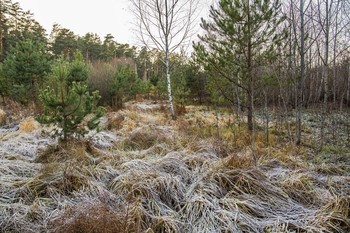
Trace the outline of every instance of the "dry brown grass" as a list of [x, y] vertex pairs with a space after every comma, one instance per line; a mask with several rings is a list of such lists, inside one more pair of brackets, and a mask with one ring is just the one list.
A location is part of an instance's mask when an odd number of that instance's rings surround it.
[[6, 115], [5, 111], [0, 108], [0, 126], [7, 124], [6, 123]]
[[38, 197], [43, 198], [50, 198], [53, 193], [57, 192], [66, 195], [72, 194], [73, 192], [78, 191], [82, 188], [89, 187], [89, 182], [86, 176], [83, 175], [80, 167], [72, 164], [67, 164], [51, 163], [43, 166], [37, 175], [27, 181], [24, 185], [22, 191], [18, 193], [18, 197], [23, 197], [28, 200], [33, 200]]
[[159, 128], [155, 127], [142, 127], [144, 128], [139, 128], [130, 133], [129, 137], [124, 141], [124, 147], [128, 149], [135, 149], [142, 150], [147, 149], [157, 144], [168, 141], [167, 140], [167, 138], [164, 134]]
[[305, 168], [308, 166], [306, 161], [303, 158], [307, 152], [305, 148], [301, 146], [297, 146], [293, 143], [287, 142], [288, 143], [278, 144], [273, 147], [269, 147], [269, 153], [265, 156], [265, 160], [276, 159], [278, 160], [284, 164], [288, 165], [288, 166], [296, 169]]
[[318, 199], [318, 195], [317, 194], [323, 189], [318, 189], [317, 184], [318, 186], [318, 182], [311, 176], [309, 174], [296, 172], [297, 173], [290, 173], [288, 177], [287, 177], [281, 182], [281, 186], [286, 193], [287, 193], [289, 197], [296, 201], [305, 205], [311, 206], [320, 204], [322, 200]]
[[350, 232], [350, 200], [349, 195], [345, 197], [335, 197], [330, 201], [319, 210], [315, 219], [319, 224], [330, 232]]
[[128, 221], [127, 216], [124, 216], [122, 212], [116, 212], [105, 204], [99, 203], [79, 203], [67, 209], [62, 213], [58, 216], [51, 220], [50, 219], [49, 226], [50, 232], [59, 233], [122, 233], [135, 232], [134, 226], [131, 225]]
[[120, 113], [115, 114], [110, 113], [107, 117], [107, 129], [112, 130], [110, 129], [114, 129], [118, 130], [122, 128], [123, 126], [123, 122], [125, 119], [124, 115], [123, 115]]
[[44, 151], [39, 152], [36, 158], [35, 157], [35, 162], [42, 163], [62, 162], [74, 160], [74, 161], [86, 163], [94, 163], [94, 157], [102, 156], [103, 154], [96, 148], [87, 140], [79, 140], [73, 139], [66, 142], [61, 142], [55, 145], [51, 145], [47, 147]]
[[253, 156], [247, 156], [244, 154], [233, 154], [224, 159], [223, 162], [224, 166], [230, 169], [234, 169], [236, 168], [240, 169], [245, 168], [249, 168], [253, 166], [254, 166], [254, 161], [252, 157]]
[[187, 111], [186, 110], [186, 106], [182, 105], [175, 105], [175, 112], [177, 117], [180, 116], [181, 116], [185, 115]]
[[0, 176], [0, 231], [5, 232], [123, 232], [189, 232], [200, 233], [240, 232], [349, 232], [349, 179], [346, 172], [318, 174], [318, 166], [311, 168], [303, 159], [303, 155], [310, 152], [303, 147], [297, 148], [291, 144], [287, 144], [272, 135], [270, 144], [266, 145], [264, 132], [257, 130], [255, 148], [251, 145], [251, 139], [243, 123], [239, 126], [227, 123], [228, 115], [220, 114], [219, 129], [215, 126], [216, 116], [204, 109], [193, 113], [191, 109], [176, 122], [165, 119], [164, 115], [157, 110], [138, 109], [135, 103], [119, 113], [125, 117], [119, 130], [113, 132], [118, 138], [116, 144], [99, 150], [87, 142], [72, 142], [52, 147], [38, 157], [35, 164], [31, 159], [11, 156], [1, 157]]
[[317, 164], [313, 169], [315, 172], [328, 175], [339, 175], [350, 174], [350, 165], [348, 164], [342, 164], [326, 163], [322, 162], [321, 164]]
[[28, 118], [20, 122], [19, 126], [19, 130], [22, 132], [26, 133], [31, 132], [39, 128], [40, 126], [41, 125], [37, 122], [36, 122], [34, 118], [30, 117], [31, 118]]
[[4, 104], [0, 102], [0, 107], [3, 109], [7, 116], [6, 123], [9, 124], [20, 121], [28, 117], [32, 116], [34, 112], [38, 109], [35, 109], [33, 104], [24, 105], [17, 102], [11, 99], [7, 98]]

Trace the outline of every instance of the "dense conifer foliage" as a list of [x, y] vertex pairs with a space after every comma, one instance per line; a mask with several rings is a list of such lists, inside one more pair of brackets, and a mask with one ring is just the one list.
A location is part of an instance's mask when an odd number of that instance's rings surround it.
[[[87, 67], [82, 57], [81, 53], [77, 52], [74, 56], [73, 62], [69, 62], [62, 56], [53, 64], [52, 73], [49, 78], [48, 82], [49, 84], [46, 88], [42, 89], [39, 96], [44, 105], [44, 112], [41, 116], [37, 118], [39, 122], [46, 124], [54, 124], [58, 126], [55, 130], [55, 135], [61, 137], [65, 141], [74, 136], [83, 136], [89, 130], [95, 129], [98, 125], [98, 120], [103, 114], [101, 107], [96, 109], [96, 104], [100, 97], [97, 91], [90, 93], [87, 86], [88, 72]], [[90, 113], [94, 113], [89, 119], [85, 119]], [[85, 126], [83, 120], [87, 121]]]

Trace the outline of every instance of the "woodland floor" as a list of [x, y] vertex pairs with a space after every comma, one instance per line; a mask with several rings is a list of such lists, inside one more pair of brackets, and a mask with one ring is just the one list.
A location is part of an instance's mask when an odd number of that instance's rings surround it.
[[64, 145], [51, 138], [48, 132], [50, 128], [42, 127], [31, 118], [22, 119], [26, 114], [12, 118], [9, 124], [0, 128], [0, 232], [131, 232], [196, 232], [200, 233], [229, 232], [350, 232], [350, 117], [345, 113], [331, 114], [324, 123], [326, 131], [323, 150], [318, 150], [321, 120], [316, 112], [308, 111], [304, 116], [303, 132], [304, 144], [298, 148], [288, 139], [296, 128], [291, 114], [289, 118], [276, 117], [278, 114], [271, 114], [269, 128], [269, 143], [266, 142], [263, 112], [258, 118], [255, 144], [253, 147], [244, 122], [238, 120], [235, 114], [223, 109], [216, 114], [205, 107], [187, 106], [186, 112], [175, 121], [171, 121], [164, 111], [164, 107], [158, 103], [147, 101], [136, 103], [127, 103], [124, 110], [107, 113], [102, 120], [102, 131], [89, 134], [89, 139], [72, 141]]

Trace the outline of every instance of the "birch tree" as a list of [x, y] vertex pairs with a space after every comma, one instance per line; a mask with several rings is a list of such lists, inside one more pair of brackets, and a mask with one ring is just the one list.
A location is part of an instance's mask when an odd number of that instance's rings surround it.
[[171, 68], [170, 61], [170, 54], [183, 45], [187, 44], [190, 40], [193, 33], [194, 22], [196, 18], [195, 16], [199, 5], [199, 0], [131, 0], [133, 8], [132, 7], [133, 12], [137, 19], [137, 23], [136, 23], [139, 40], [149, 49], [156, 48], [164, 53], [164, 57], [163, 62], [166, 68], [166, 76], [168, 96], [171, 115], [174, 121], [176, 118], [176, 114], [174, 110], [171, 84], [170, 69]]

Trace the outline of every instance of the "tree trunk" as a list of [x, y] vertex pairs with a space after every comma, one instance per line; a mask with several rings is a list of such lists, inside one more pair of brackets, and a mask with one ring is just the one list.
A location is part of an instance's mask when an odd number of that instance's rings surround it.
[[266, 146], [270, 145], [269, 144], [269, 119], [268, 104], [267, 94], [265, 90], [264, 91], [265, 107], [265, 121], [266, 119], [265, 126], [266, 142]]
[[4, 12], [3, 8], [3, 4], [2, 0], [0, 0], [0, 59], [2, 58], [3, 50], [3, 13], [4, 15], [3, 10]]
[[301, 40], [300, 50], [300, 54], [301, 58], [300, 63], [300, 75], [299, 79], [297, 83], [297, 104], [296, 109], [297, 107], [296, 122], [296, 145], [300, 145], [301, 143], [301, 132], [302, 112], [302, 105], [303, 87], [305, 68], [305, 54], [304, 49], [305, 51], [304, 45], [305, 41], [304, 36], [304, 1], [300, 0], [300, 31], [301, 35], [300, 42]]
[[247, 119], [248, 129], [251, 133], [253, 130], [253, 100], [252, 91], [250, 87], [250, 91], [247, 92], [247, 98], [248, 102], [247, 109]]
[[143, 78], [142, 76], [143, 81], [147, 81], [148, 80], [147, 73], [147, 64], [145, 60], [144, 62], [144, 67]]
[[[252, 40], [251, 35], [249, 35], [247, 50], [247, 64], [248, 82], [248, 114], [247, 112], [248, 129], [251, 133], [253, 137], [254, 135], [254, 127], [253, 116], [254, 118], [253, 111], [253, 105], [254, 99], [253, 90], [253, 86], [252, 67]], [[248, 2], [248, 30], [250, 34], [250, 22], [249, 1]], [[255, 140], [254, 137], [253, 140]]]
[[348, 65], [348, 69], [347, 84], [347, 92], [346, 96], [347, 100], [347, 104], [349, 107], [350, 101], [350, 61]]
[[168, 96], [170, 108], [171, 115], [173, 120], [176, 120], [176, 115], [174, 109], [172, 93], [171, 85], [170, 72], [169, 55], [169, 50], [170, 49], [166, 48], [166, 62], [165, 60], [166, 66], [166, 76], [167, 84]]
[[322, 69], [323, 75], [322, 75], [324, 82], [324, 97], [323, 101], [322, 118], [321, 123], [322, 121], [321, 130], [321, 141], [320, 148], [322, 149], [324, 142], [324, 136], [325, 138], [324, 132], [326, 116], [328, 104], [328, 90], [329, 88], [328, 83], [329, 65], [328, 61], [329, 51], [329, 7], [328, 0], [326, 0], [326, 16], [324, 28], [325, 34], [325, 45], [324, 43], [325, 49], [324, 53], [323, 66], [323, 71]]
[[338, 23], [338, 17], [339, 11], [340, 1], [337, 2], [335, 17], [335, 29], [334, 38], [333, 55], [333, 108], [337, 107], [336, 106], [336, 83], [337, 73], [336, 62], [337, 54], [336, 56], [337, 48], [338, 43], [337, 45]]
[[[235, 89], [237, 90], [235, 92], [237, 100], [237, 112], [236, 114], [238, 121], [239, 126], [241, 122], [241, 109], [242, 109], [240, 97], [239, 87], [237, 85]], [[238, 78], [238, 83], [239, 81], [239, 76]]]

